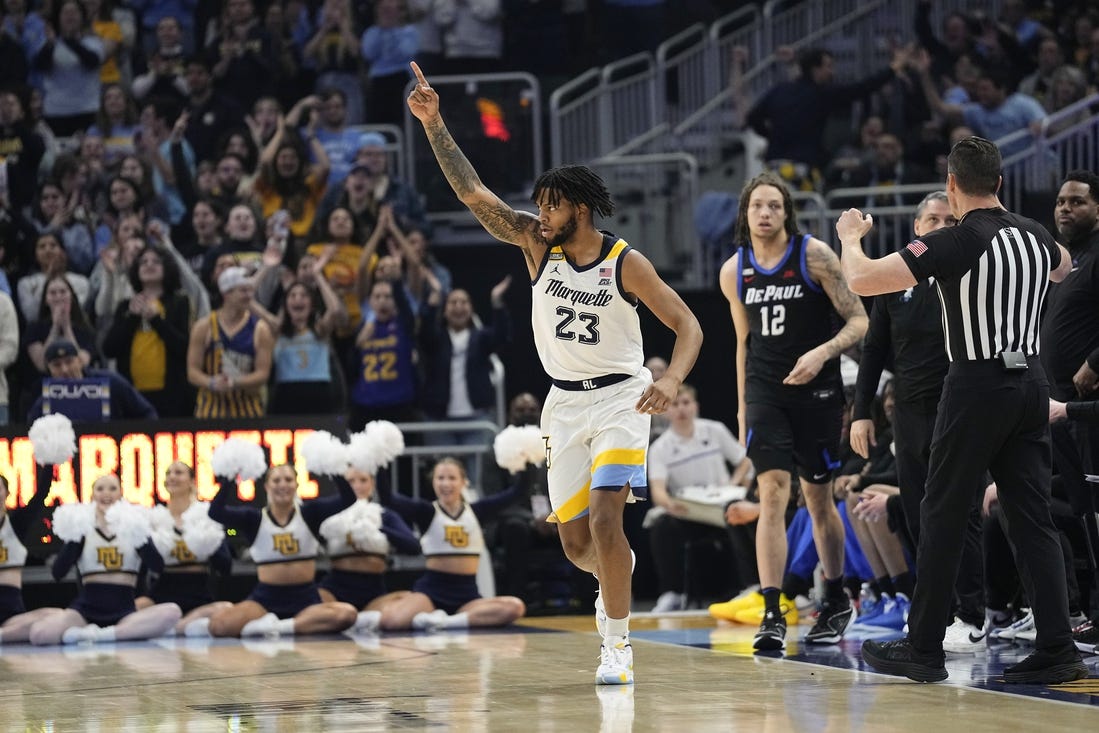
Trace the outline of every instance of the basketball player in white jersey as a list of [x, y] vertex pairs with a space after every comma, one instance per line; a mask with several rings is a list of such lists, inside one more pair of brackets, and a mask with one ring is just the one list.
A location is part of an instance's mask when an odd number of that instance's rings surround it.
[[[539, 356], [553, 383], [542, 413], [542, 431], [545, 436], [552, 521], [558, 522], [564, 552], [575, 565], [598, 576], [600, 588], [595, 617], [603, 639], [597, 684], [632, 684], [632, 654], [628, 634], [631, 587], [631, 553], [622, 528], [623, 508], [628, 499], [645, 496], [645, 459], [651, 415], [665, 412], [697, 358], [702, 340], [700, 325], [680, 297], [659, 276], [650, 261], [621, 240], [595, 228], [594, 215], [609, 216], [614, 206], [600, 177], [584, 166], [565, 166], [549, 170], [536, 182], [532, 199], [538, 206], [538, 215], [513, 209], [486, 188], [448, 131], [440, 115], [438, 96], [415, 63], [411, 65], [419, 82], [408, 98], [409, 109], [421, 121], [441, 168], [456, 194], [493, 237], [522, 248], [533, 287], [532, 323]], [[644, 356], [636, 303], [643, 302], [677, 337], [667, 374], [654, 382], [643, 364]]]

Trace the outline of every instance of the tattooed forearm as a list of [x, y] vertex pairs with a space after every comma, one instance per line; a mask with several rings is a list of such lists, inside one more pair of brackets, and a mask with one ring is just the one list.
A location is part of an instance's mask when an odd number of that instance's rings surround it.
[[440, 118], [425, 126], [428, 139], [443, 172], [452, 188], [460, 199], [473, 193], [477, 187], [482, 185], [478, 175], [449, 132]]
[[839, 259], [833, 251], [821, 242], [818, 246], [808, 246], [806, 252], [806, 261], [810, 276], [819, 282], [829, 297], [836, 311], [845, 321], [844, 327], [824, 345], [828, 350], [829, 358], [834, 358], [861, 340], [869, 325], [869, 320], [861, 299], [850, 290], [842, 271]]
[[491, 201], [475, 201], [469, 204], [469, 208], [490, 235], [502, 241], [512, 243], [519, 243], [536, 234], [537, 220], [528, 213], [517, 211], [497, 200]]

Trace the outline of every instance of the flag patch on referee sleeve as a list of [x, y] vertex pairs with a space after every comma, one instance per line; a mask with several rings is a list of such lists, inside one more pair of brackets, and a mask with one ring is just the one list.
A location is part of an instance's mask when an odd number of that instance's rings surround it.
[[914, 256], [919, 257], [928, 250], [927, 246], [920, 240], [914, 240], [907, 245], [907, 248]]

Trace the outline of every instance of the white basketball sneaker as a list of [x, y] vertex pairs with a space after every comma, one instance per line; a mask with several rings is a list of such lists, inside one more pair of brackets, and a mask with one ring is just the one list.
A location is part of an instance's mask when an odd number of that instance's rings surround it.
[[623, 685], [634, 684], [632, 647], [627, 636], [604, 638], [601, 648], [600, 657], [600, 662], [596, 675], [596, 683], [606, 685]]

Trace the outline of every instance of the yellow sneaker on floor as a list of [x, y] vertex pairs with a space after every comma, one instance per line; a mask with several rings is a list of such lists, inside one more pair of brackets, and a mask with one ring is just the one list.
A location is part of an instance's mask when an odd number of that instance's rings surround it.
[[[764, 609], [762, 605], [758, 608], [744, 608], [734, 613], [732, 620], [738, 623], [757, 626], [761, 624], [764, 616]], [[779, 607], [788, 626], [796, 625], [799, 621], [799, 614], [795, 603], [789, 599], [784, 595], [780, 595], [780, 602]]]
[[711, 616], [720, 619], [734, 621], [737, 613], [742, 610], [758, 610], [759, 618], [762, 619], [764, 604], [762, 593], [758, 591], [739, 596], [729, 601], [709, 605], [708, 610]]

